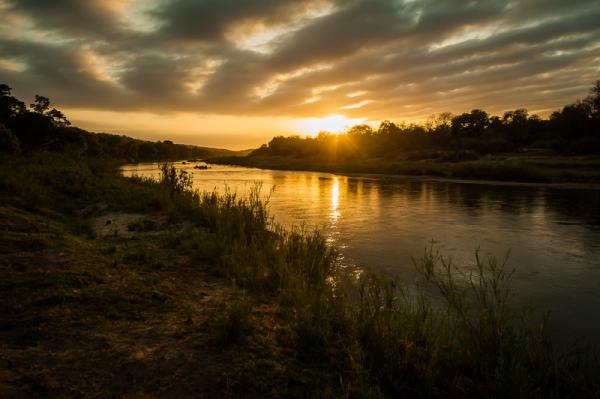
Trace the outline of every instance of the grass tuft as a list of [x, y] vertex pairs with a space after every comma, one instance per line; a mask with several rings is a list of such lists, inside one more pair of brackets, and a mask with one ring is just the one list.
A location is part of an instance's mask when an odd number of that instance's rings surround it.
[[232, 297], [219, 310], [215, 319], [215, 327], [216, 339], [218, 343], [225, 346], [242, 342], [243, 340], [250, 331], [252, 326], [251, 322], [252, 306], [248, 297], [243, 290], [235, 290]]

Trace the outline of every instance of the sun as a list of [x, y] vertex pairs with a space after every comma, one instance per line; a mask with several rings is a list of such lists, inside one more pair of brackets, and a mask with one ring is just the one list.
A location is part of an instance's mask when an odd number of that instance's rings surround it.
[[338, 134], [349, 129], [351, 127], [364, 122], [366, 118], [346, 118], [345, 116], [337, 114], [334, 114], [323, 117], [315, 118], [307, 118], [299, 120], [298, 125], [298, 129], [304, 134], [314, 136], [323, 131], [331, 133]]

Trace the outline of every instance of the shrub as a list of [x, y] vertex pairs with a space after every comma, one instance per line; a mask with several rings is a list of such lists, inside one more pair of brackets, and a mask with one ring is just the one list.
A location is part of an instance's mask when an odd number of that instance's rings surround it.
[[17, 137], [7, 128], [0, 122], [0, 152], [14, 153], [18, 152], [19, 148], [19, 141]]
[[[259, 293], [276, 294], [285, 318], [296, 334], [298, 353], [333, 365], [356, 392], [379, 392], [390, 397], [405, 396], [434, 397], [443, 393], [450, 396], [535, 397], [589, 394], [595, 383], [586, 376], [585, 355], [558, 357], [544, 332], [544, 320], [513, 306], [508, 284], [511, 274], [504, 262], [476, 257], [476, 271], [468, 274], [432, 250], [427, 251], [416, 267], [422, 279], [417, 287], [369, 274], [358, 284], [344, 284], [344, 278], [337, 268], [336, 254], [318, 232], [289, 231], [279, 228], [270, 221], [266, 207], [256, 194], [250, 198], [239, 198], [229, 192], [222, 196], [206, 193], [201, 195], [196, 217], [211, 233], [219, 244], [219, 267], [223, 274], [233, 279], [243, 288]], [[217, 319], [218, 341], [224, 343], [238, 342], [248, 329], [250, 309], [243, 295], [226, 306]]]
[[223, 345], [228, 345], [240, 342], [249, 332], [251, 327], [250, 318], [252, 311], [252, 307], [249, 300], [244, 291], [236, 291], [232, 299], [219, 309], [215, 319], [215, 329], [217, 342]]

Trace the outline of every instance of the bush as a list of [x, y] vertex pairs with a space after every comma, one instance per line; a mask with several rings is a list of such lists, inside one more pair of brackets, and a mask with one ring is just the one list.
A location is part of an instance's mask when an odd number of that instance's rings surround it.
[[566, 147], [562, 149], [562, 153], [571, 154], [596, 154], [600, 153], [600, 138], [587, 136], [574, 141], [570, 142]]
[[7, 128], [0, 122], [0, 152], [14, 153], [18, 152], [19, 148], [19, 141], [17, 137]]
[[541, 170], [533, 165], [517, 161], [491, 161], [483, 160], [481, 161], [467, 162], [459, 164], [450, 169], [450, 176], [463, 178], [506, 181], [516, 181], [539, 182], [549, 181], [549, 179]]
[[[511, 274], [504, 262], [476, 257], [476, 271], [468, 274], [432, 250], [427, 251], [416, 267], [422, 278], [417, 287], [369, 274], [358, 284], [344, 284], [343, 276], [337, 269], [337, 256], [318, 232], [286, 231], [270, 223], [265, 207], [257, 197], [241, 199], [232, 194], [221, 196], [206, 193], [201, 196], [197, 217], [212, 233], [220, 245], [219, 267], [223, 274], [236, 281], [241, 287], [259, 293], [276, 294], [286, 320], [295, 332], [298, 352], [315, 360], [329, 364], [350, 384], [348, 389], [359, 393], [376, 392], [392, 397], [406, 396], [429, 397], [443, 396], [462, 397], [534, 397], [589, 396], [596, 384], [587, 375], [585, 355], [564, 356], [556, 354], [544, 332], [544, 320], [535, 318], [532, 313], [514, 308], [508, 284]], [[247, 332], [250, 308], [243, 295], [226, 306], [217, 319], [218, 340], [222, 343], [238, 342]]]
[[133, 222], [129, 223], [127, 227], [129, 231], [146, 232], [150, 231], [154, 231], [158, 229], [159, 225], [157, 221], [147, 218], [142, 218]]
[[251, 329], [250, 317], [252, 312], [252, 307], [249, 300], [244, 291], [236, 291], [232, 299], [220, 309], [219, 309], [215, 319], [215, 329], [217, 342], [223, 345], [228, 345], [241, 342]]

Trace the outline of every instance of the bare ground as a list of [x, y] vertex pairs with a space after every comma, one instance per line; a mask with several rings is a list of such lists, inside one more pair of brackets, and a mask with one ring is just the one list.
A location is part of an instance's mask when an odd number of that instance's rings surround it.
[[[172, 254], [169, 264], [157, 265], [122, 263], [123, 242], [130, 246], [144, 237], [133, 233], [89, 240], [74, 236], [49, 219], [11, 208], [1, 208], [0, 213], [1, 260], [0, 265], [0, 398], [58, 397], [216, 397], [227, 391], [227, 375], [233, 362], [231, 351], [221, 351], [214, 345], [209, 325], [215, 312], [228, 295], [228, 284], [197, 267], [191, 267], [187, 259]], [[120, 233], [124, 224], [133, 220], [134, 215], [114, 215], [108, 215]]]

